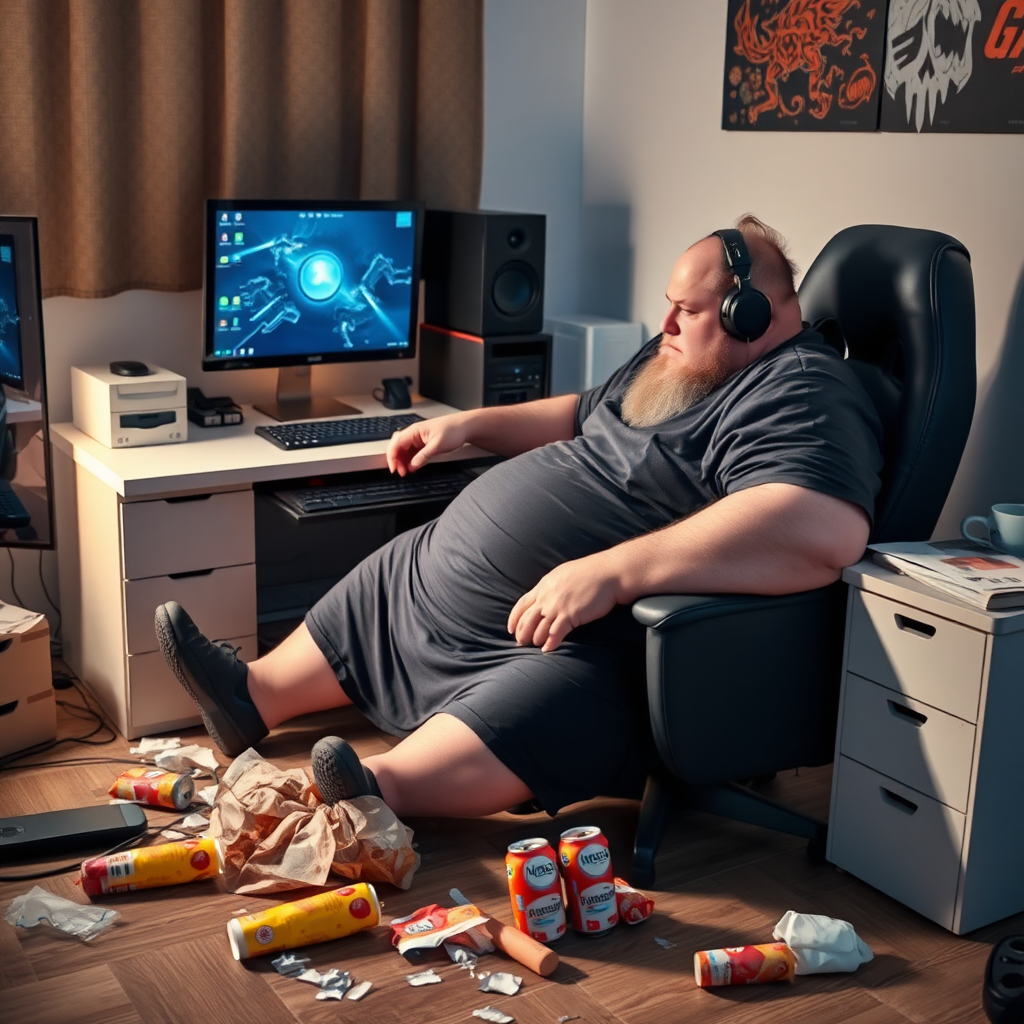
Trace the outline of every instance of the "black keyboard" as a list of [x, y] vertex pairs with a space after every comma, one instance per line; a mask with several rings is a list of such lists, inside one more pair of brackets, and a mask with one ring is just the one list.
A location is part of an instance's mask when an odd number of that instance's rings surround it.
[[329, 420], [295, 422], [256, 427], [255, 432], [283, 450], [290, 451], [319, 447], [390, 439], [393, 433], [424, 418], [414, 413], [395, 416], [379, 416]]
[[301, 514], [311, 514], [345, 509], [360, 506], [438, 499], [453, 497], [475, 478], [475, 474], [466, 470], [429, 474], [416, 474], [404, 477], [394, 476], [372, 481], [338, 482], [311, 487], [274, 492], [277, 498]]
[[16, 494], [8, 481], [0, 480], [0, 529], [19, 528], [29, 525], [31, 517]]

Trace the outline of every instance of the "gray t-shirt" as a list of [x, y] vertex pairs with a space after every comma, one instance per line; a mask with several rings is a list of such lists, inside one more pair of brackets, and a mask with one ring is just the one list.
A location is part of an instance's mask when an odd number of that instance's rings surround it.
[[[638, 429], [623, 425], [619, 413], [623, 389], [637, 367], [656, 350], [656, 338], [606, 384], [579, 397], [576, 436], [499, 463], [465, 489], [435, 521], [400, 535], [361, 563], [307, 614], [306, 624], [352, 702], [379, 728], [404, 736], [437, 713], [452, 715], [468, 726], [550, 811], [596, 794], [638, 795], [651, 757], [644, 700], [642, 631], [626, 606], [574, 630], [552, 654], [517, 644], [505, 627], [512, 605], [552, 568], [685, 517], [730, 492], [779, 480], [819, 490], [856, 503], [871, 514], [878, 482], [880, 430], [871, 404], [852, 373], [817, 334], [806, 331], [739, 373], [693, 408], [655, 427]], [[601, 756], [564, 757], [565, 735]]]
[[[738, 373], [701, 402], [665, 422], [644, 429], [627, 426], [619, 416], [624, 389], [638, 367], [655, 353], [660, 339], [651, 341], [606, 383], [579, 396], [576, 437], [540, 447], [494, 467], [456, 499], [439, 520], [420, 561], [436, 552], [454, 572], [441, 574], [444, 581], [459, 580], [457, 603], [443, 610], [458, 615], [468, 595], [477, 608], [490, 608], [495, 622], [507, 615], [512, 604], [551, 568], [676, 521], [729, 494], [764, 483], [787, 482], [832, 495], [861, 506], [871, 518], [879, 485], [881, 429], [873, 406], [852, 370], [815, 331], [805, 330]], [[454, 594], [444, 585], [431, 589], [435, 599], [444, 602]]]

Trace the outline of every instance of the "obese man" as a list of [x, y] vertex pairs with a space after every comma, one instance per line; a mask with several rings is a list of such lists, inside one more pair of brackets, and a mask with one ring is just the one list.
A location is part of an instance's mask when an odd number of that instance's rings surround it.
[[362, 562], [319, 601], [281, 646], [246, 666], [229, 647], [209, 642], [174, 602], [157, 608], [156, 627], [165, 657], [224, 753], [234, 756], [294, 716], [352, 704], [380, 729], [403, 738], [389, 751], [361, 760], [343, 739], [328, 736], [313, 748], [313, 775], [327, 801], [379, 794], [398, 816], [478, 816], [534, 800], [548, 812], [594, 795], [639, 795], [650, 762], [641, 629], [628, 608], [640, 596], [658, 593], [790, 593], [825, 586], [861, 556], [868, 538], [881, 465], [880, 427], [872, 404], [840, 356], [802, 323], [792, 267], [779, 234], [752, 216], [687, 248], [671, 270], [662, 332], [604, 384], [587, 392], [512, 406], [475, 409], [414, 424], [393, 436], [386, 451], [388, 468], [403, 476], [468, 443], [506, 457], [460, 493], [437, 520], [400, 535]]

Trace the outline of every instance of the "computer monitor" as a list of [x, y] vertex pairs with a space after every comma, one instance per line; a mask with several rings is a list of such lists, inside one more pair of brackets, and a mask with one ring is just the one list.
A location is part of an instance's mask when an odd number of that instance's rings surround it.
[[35, 217], [0, 217], [0, 547], [24, 547], [50, 549], [54, 547], [52, 471], [49, 445], [37, 224]]
[[203, 371], [273, 367], [279, 369], [277, 401], [257, 404], [256, 408], [279, 420], [305, 419], [359, 412], [332, 399], [311, 397], [309, 367], [316, 364], [414, 358], [425, 204], [415, 201], [281, 201], [208, 199], [205, 232], [204, 325]]

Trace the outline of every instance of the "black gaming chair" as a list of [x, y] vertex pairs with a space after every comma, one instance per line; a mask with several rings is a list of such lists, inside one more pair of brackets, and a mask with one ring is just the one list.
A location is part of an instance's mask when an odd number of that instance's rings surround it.
[[[674, 802], [810, 839], [810, 855], [823, 857], [827, 823], [794, 812], [739, 783], [793, 768], [826, 764], [833, 760], [845, 617], [846, 585], [840, 582], [818, 590], [787, 596], [713, 595], [657, 595], [635, 602], [633, 615], [647, 627], [647, 679], [651, 721], [660, 764], [647, 781], [636, 838], [632, 883], [648, 887], [654, 882], [654, 857]], [[884, 426], [883, 477], [872, 534], [873, 541], [928, 540], [941, 512], [965, 446], [975, 404], [975, 305], [969, 254], [955, 238], [933, 231], [882, 225], [860, 225], [843, 230], [828, 243], [807, 271], [799, 291], [803, 316], [846, 355], [878, 409]]]

